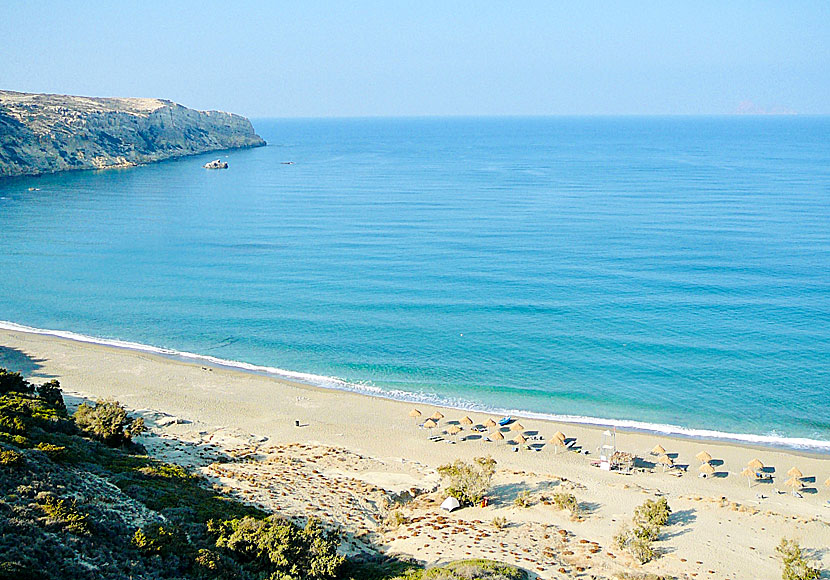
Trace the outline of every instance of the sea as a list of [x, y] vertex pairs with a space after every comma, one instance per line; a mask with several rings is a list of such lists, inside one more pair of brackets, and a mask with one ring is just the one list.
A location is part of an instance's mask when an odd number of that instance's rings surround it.
[[[128, 169], [78, 172], [0, 180], [0, 319], [3, 326], [106, 343], [408, 401], [661, 432], [830, 451], [830, 117], [722, 117], [387, 118], [379, 119], [254, 119], [268, 147], [208, 154]], [[230, 163], [227, 170], [205, 170], [201, 165], [218, 157]]]

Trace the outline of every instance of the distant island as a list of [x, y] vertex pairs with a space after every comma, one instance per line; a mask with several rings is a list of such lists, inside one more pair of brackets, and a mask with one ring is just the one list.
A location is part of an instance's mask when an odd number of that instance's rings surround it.
[[266, 142], [256, 134], [248, 118], [226, 112], [193, 110], [168, 100], [141, 98], [99, 98], [61, 95], [25, 93], [0, 90], [0, 177], [32, 175], [70, 170], [126, 167], [178, 157], [225, 149], [264, 146]]

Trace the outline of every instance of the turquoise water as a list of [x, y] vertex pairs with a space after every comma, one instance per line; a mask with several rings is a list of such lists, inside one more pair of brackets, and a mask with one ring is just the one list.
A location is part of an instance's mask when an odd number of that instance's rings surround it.
[[621, 420], [743, 434], [830, 441], [830, 118], [625, 118], [321, 120], [254, 121], [269, 147], [221, 154], [231, 163], [228, 171], [206, 171], [200, 166], [216, 154], [125, 170], [76, 173], [0, 181], [0, 319], [39, 328], [65, 330], [99, 338], [123, 340], [303, 373], [312, 382], [464, 406]]

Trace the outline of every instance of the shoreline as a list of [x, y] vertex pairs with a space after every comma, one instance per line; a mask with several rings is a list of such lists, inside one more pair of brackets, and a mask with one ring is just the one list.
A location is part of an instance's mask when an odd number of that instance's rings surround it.
[[[603, 428], [522, 418], [520, 430], [499, 429], [505, 440], [488, 442], [472, 426], [499, 416], [418, 404], [420, 420], [409, 417], [413, 404], [323, 387], [151, 353], [38, 334], [0, 329], [0, 360], [37, 383], [56, 378], [66, 394], [91, 399], [113, 398], [147, 421], [150, 431], [141, 439], [152, 456], [194, 469], [243, 501], [301, 522], [312, 513], [344, 530], [351, 539], [348, 549], [370, 546], [384, 553], [415, 558], [427, 565], [465, 558], [493, 558], [536, 572], [538, 578], [560, 578], [559, 567], [590, 569], [596, 578], [611, 579], [631, 569], [676, 577], [754, 578], [758, 580], [781, 578], [775, 550], [782, 537], [797, 539], [826, 569], [830, 562], [830, 492], [830, 458], [826, 455], [721, 441], [703, 440], [617, 430], [616, 448], [640, 458], [631, 473], [604, 471], [595, 466]], [[438, 508], [444, 497], [437, 468], [442, 465], [489, 455], [498, 463], [487, 507], [469, 507], [446, 514]], [[615, 546], [614, 535], [629, 522], [638, 504], [665, 496], [673, 511], [671, 522], [654, 546], [663, 556], [641, 568]], [[517, 438], [520, 431], [537, 447], [559, 429], [582, 450], [569, 452], [547, 443], [537, 451], [525, 448]], [[550, 505], [550, 493], [573, 493], [585, 513], [576, 519]], [[409, 490], [416, 498], [399, 506], [406, 523], [389, 527], [382, 497], [395, 501]], [[757, 457], [775, 480], [768, 482], [748, 481], [741, 470]], [[680, 469], [664, 470], [651, 452], [659, 443]], [[699, 478], [699, 454], [709, 452], [716, 474]], [[445, 416], [437, 429], [419, 428], [418, 423], [439, 409]], [[794, 467], [804, 474], [798, 496], [785, 481]], [[531, 508], [517, 507], [515, 501], [521, 493], [530, 492]], [[496, 531], [492, 519], [504, 517], [509, 525]], [[449, 426], [465, 425], [458, 437]]]
[[238, 361], [117, 339], [105, 339], [63, 330], [45, 329], [23, 325], [9, 321], [0, 320], [0, 331], [34, 335], [123, 350], [130, 352], [150, 354], [183, 363], [202, 364], [231, 372], [239, 372], [273, 379], [277, 381], [288, 381], [309, 387], [349, 393], [402, 403], [428, 406], [460, 412], [509, 416], [558, 424], [578, 426], [599, 430], [612, 429], [625, 433], [648, 435], [718, 444], [733, 444], [761, 450], [776, 449], [810, 456], [823, 457], [830, 456], [830, 442], [808, 438], [738, 433], [624, 419], [607, 419], [594, 417], [546, 413], [517, 409], [478, 406], [473, 402], [466, 406], [454, 405], [437, 397], [420, 397], [415, 393], [399, 390], [390, 391], [337, 378]]

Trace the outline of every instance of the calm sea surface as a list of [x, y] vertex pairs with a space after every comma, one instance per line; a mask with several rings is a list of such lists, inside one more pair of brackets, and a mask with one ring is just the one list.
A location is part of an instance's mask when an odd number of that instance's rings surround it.
[[39, 328], [65, 330], [106, 339], [118, 339], [320, 376], [309, 380], [329, 385], [331, 376], [362, 389], [380, 389], [397, 397], [448, 402], [460, 406], [519, 410], [830, 442], [830, 118], [662, 118], [263, 120], [254, 123], [269, 147], [221, 154], [231, 165], [228, 171], [206, 171], [200, 166], [217, 153], [127, 170], [73, 173], [0, 181], [0, 319]]

